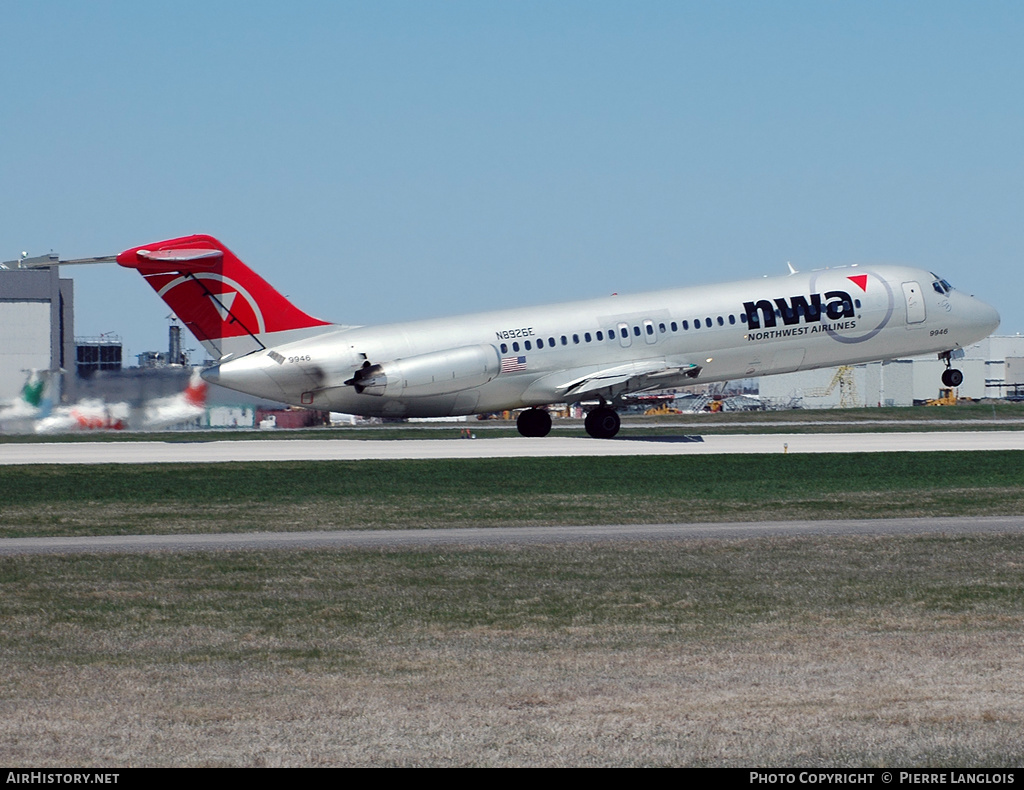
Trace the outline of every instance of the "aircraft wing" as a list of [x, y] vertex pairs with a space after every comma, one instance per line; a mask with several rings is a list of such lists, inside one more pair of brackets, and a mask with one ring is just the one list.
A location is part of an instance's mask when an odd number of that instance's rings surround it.
[[574, 402], [590, 396], [600, 395], [611, 398], [625, 392], [671, 386], [674, 380], [696, 377], [701, 368], [694, 364], [672, 365], [662, 358], [633, 362], [602, 369], [576, 368], [548, 375], [534, 383], [527, 391], [528, 396], [538, 395], [547, 398], [549, 402], [570, 401]]

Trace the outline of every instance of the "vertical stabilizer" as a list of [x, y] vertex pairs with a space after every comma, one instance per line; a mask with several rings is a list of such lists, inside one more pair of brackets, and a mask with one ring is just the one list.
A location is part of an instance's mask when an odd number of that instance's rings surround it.
[[209, 235], [193, 235], [153, 243], [126, 250], [116, 257], [120, 265], [138, 270], [182, 322], [214, 357], [222, 358], [241, 355], [267, 346], [267, 335], [279, 332], [329, 326], [329, 322], [313, 318], [298, 308], [241, 261], [222, 243]]

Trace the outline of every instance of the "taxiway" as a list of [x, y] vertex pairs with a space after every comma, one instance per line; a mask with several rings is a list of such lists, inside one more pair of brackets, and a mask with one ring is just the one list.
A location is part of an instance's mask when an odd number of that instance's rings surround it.
[[292, 549], [297, 550], [371, 548], [420, 548], [546, 544], [592, 543], [615, 541], [689, 540], [712, 539], [749, 539], [769, 536], [955, 534], [1016, 533], [1024, 529], [1024, 516], [989, 516], [985, 517], [958, 517], [769, 521], [680, 524], [658, 524], [419, 529], [387, 530], [357, 530], [151, 535], [129, 535], [14, 538], [0, 539], [0, 556], [32, 554], [67, 554], [269, 550]]
[[523, 438], [400, 440], [304, 439], [157, 441], [130, 441], [0, 444], [0, 465], [268, 462], [284, 461], [491, 458], [530, 457], [753, 454], [857, 452], [1024, 450], [1024, 431], [945, 431], [941, 432], [818, 433], [717, 435], [686, 435], [618, 438], [607, 440], [552, 435], [544, 438]]

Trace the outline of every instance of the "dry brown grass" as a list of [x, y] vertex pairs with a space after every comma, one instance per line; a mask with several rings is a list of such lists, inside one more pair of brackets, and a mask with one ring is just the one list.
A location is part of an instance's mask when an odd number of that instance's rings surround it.
[[434, 551], [362, 551], [7, 558], [0, 560], [4, 637], [0, 644], [0, 763], [35, 766], [674, 765], [793, 766], [1002, 766], [1019, 764], [1024, 753], [1024, 539], [1014, 536], [930, 538], [806, 538]]
[[374, 657], [383, 672], [305, 671], [290, 667], [250, 668], [217, 661], [152, 668], [102, 666], [37, 668], [9, 679], [24, 688], [20, 699], [5, 698], [0, 722], [0, 757], [5, 763], [39, 766], [216, 766], [615, 765], [852, 766], [1016, 764], [1024, 752], [1023, 701], [1024, 669], [1019, 632], [992, 632], [982, 637], [836, 632], [824, 627], [795, 636], [766, 633], [733, 645], [682, 644], [653, 651], [608, 650], [577, 651], [566, 643], [541, 653], [515, 648], [516, 637], [449, 632], [415, 649], [380, 646]]

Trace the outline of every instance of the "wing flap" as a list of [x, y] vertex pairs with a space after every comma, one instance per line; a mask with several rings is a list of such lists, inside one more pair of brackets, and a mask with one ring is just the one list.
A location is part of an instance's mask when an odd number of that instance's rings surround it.
[[662, 362], [656, 365], [648, 365], [634, 364], [595, 372], [579, 378], [560, 387], [564, 394], [577, 395], [590, 392], [595, 392], [635, 381], [636, 387], [626, 386], [626, 390], [641, 387], [641, 379], [645, 380], [642, 385], [655, 384], [657, 379], [671, 379], [689, 375], [694, 377], [699, 370], [697, 365], [675, 366], [667, 366]]
[[598, 394], [613, 397], [624, 392], [641, 390], [663, 385], [667, 386], [669, 381], [687, 377], [695, 377], [701, 369], [695, 364], [670, 365], [663, 359], [639, 361], [598, 370], [581, 368], [551, 374], [536, 382], [528, 389], [527, 396], [540, 402], [558, 402], [564, 400], [578, 401], [588, 396]]

